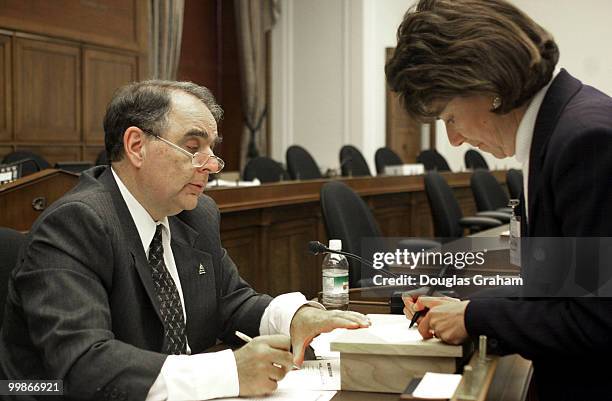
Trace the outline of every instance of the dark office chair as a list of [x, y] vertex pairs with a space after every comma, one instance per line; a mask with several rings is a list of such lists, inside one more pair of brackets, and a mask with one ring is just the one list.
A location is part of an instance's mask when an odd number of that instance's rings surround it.
[[442, 238], [452, 238], [463, 237], [464, 229], [468, 229], [471, 233], [498, 226], [503, 223], [495, 218], [489, 217], [485, 214], [468, 217], [464, 217], [459, 204], [454, 195], [453, 191], [441, 175], [435, 171], [429, 171], [424, 178], [426, 195], [428, 199], [432, 215], [434, 226], [434, 236]]
[[11, 272], [17, 264], [19, 252], [25, 240], [25, 235], [24, 235], [17, 231], [9, 228], [0, 227], [0, 326], [2, 325], [4, 312], [8, 289], [8, 283]]
[[523, 175], [521, 170], [515, 169], [509, 169], [506, 174], [506, 181], [510, 195], [510, 199], [520, 199], [523, 188]]
[[473, 172], [470, 182], [476, 205], [478, 212], [493, 211], [502, 212], [508, 214], [508, 219], [503, 221], [508, 223], [512, 210], [508, 205], [509, 199], [503, 188], [492, 174], [486, 170], [477, 170]]
[[466, 151], [464, 156], [464, 160], [466, 168], [473, 170], [480, 169], [489, 170], [489, 166], [484, 158], [481, 153], [474, 149], [470, 149]]
[[59, 162], [55, 163], [54, 168], [74, 173], [79, 174], [93, 166], [92, 162], [80, 161], [68, 161], [66, 162]]
[[450, 168], [445, 158], [438, 152], [434, 148], [429, 150], [423, 150], [417, 157], [417, 163], [420, 163], [424, 165], [426, 171], [436, 170], [437, 171], [450, 171]]
[[291, 179], [298, 180], [321, 179], [322, 175], [316, 162], [310, 153], [302, 147], [297, 145], [291, 145], [286, 152], [286, 160], [288, 172], [291, 178]]
[[101, 150], [96, 159], [95, 164], [96, 166], [103, 165], [108, 165], [110, 164], [108, 158], [106, 150]]
[[399, 165], [404, 164], [401, 158], [391, 149], [387, 147], [383, 147], [378, 149], [375, 153], [375, 163], [378, 176], [379, 175], [384, 174], [384, 170], [386, 166]]
[[41, 156], [33, 152], [23, 150], [19, 150], [10, 153], [6, 155], [2, 161], [3, 164], [15, 163], [21, 161], [21, 177], [23, 177], [34, 173], [51, 167], [48, 161], [47, 161]]
[[[361, 197], [345, 183], [338, 181], [333, 181], [323, 185], [321, 189], [321, 208], [328, 238], [342, 240], [342, 250], [361, 256], [361, 243], [363, 238], [382, 238], [382, 233], [371, 211]], [[431, 240], [415, 238], [416, 239], [406, 239], [399, 242], [398, 247], [414, 252], [437, 247], [441, 244]], [[361, 279], [361, 263], [349, 259], [350, 270], [349, 277], [349, 285], [353, 288], [369, 284], [366, 278]]]
[[362, 154], [357, 148], [351, 145], [346, 145], [341, 148], [339, 156], [342, 176], [351, 176], [355, 177], [362, 176], [371, 176], [371, 173], [367, 163]]
[[263, 183], [268, 183], [277, 182], [289, 179], [289, 176], [281, 164], [270, 158], [261, 156], [251, 159], [245, 166], [243, 174], [243, 179], [250, 182], [256, 178]]

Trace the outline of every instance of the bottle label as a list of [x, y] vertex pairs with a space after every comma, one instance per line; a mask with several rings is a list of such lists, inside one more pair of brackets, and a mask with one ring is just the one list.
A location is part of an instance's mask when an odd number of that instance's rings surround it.
[[326, 294], [335, 294], [333, 295], [347, 294], [349, 287], [348, 279], [348, 275], [342, 275], [344, 276], [328, 277], [323, 277], [323, 293]]

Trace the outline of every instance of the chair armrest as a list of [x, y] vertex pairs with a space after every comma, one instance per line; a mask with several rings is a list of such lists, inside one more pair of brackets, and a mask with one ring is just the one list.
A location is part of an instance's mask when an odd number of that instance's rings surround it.
[[472, 232], [478, 231], [489, 228], [497, 227], [503, 224], [500, 220], [488, 217], [471, 216], [469, 217], [464, 217], [459, 220], [459, 224], [464, 228], [468, 228]]
[[512, 214], [512, 208], [510, 207], [504, 207], [496, 209], [497, 212], [507, 213], [508, 214]]
[[511, 218], [511, 214], [506, 213], [497, 211], [482, 211], [484, 212], [480, 212], [476, 213], [476, 216], [481, 217], [487, 217], [496, 219], [504, 223], [509, 223]]
[[418, 238], [412, 239], [406, 239], [398, 241], [398, 249], [405, 249], [412, 252], [419, 252], [422, 250], [427, 250], [435, 248], [439, 249], [442, 246], [439, 242], [431, 240]]

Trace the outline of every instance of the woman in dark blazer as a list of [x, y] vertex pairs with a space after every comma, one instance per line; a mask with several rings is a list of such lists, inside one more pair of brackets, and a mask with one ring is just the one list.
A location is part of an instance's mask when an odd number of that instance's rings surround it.
[[[419, 119], [440, 118], [445, 122], [449, 140], [455, 146], [468, 143], [499, 158], [514, 156], [522, 163], [525, 180], [523, 194], [522, 235], [528, 237], [612, 237], [612, 99], [594, 88], [584, 85], [564, 70], [555, 70], [560, 53], [551, 35], [528, 16], [508, 2], [501, 0], [421, 0], [405, 16], [398, 30], [398, 43], [393, 56], [385, 67], [390, 88], [399, 94], [408, 113]], [[421, 297], [418, 301], [407, 299], [405, 312], [410, 319], [415, 311], [428, 306], [430, 311], [420, 320], [419, 330], [426, 339], [434, 335], [449, 343], [461, 343], [471, 336], [488, 335], [490, 348], [501, 354], [518, 353], [533, 360], [536, 386], [540, 400], [612, 400], [612, 384], [599, 366], [607, 363], [612, 355], [612, 303], [609, 298], [531, 297], [520, 296], [513, 298], [492, 297], [460, 300]], [[590, 243], [576, 260], [582, 278], [597, 282], [595, 255], [605, 251]], [[561, 260], [567, 249], [553, 249], [549, 260]], [[523, 259], [523, 272], [530, 262]]]

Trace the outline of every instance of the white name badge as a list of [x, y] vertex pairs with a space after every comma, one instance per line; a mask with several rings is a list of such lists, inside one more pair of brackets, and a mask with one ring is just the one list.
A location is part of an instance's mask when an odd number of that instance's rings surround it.
[[516, 266], [521, 266], [521, 262], [520, 241], [521, 231], [520, 220], [515, 216], [513, 216], [510, 221], [509, 234], [510, 263]]

